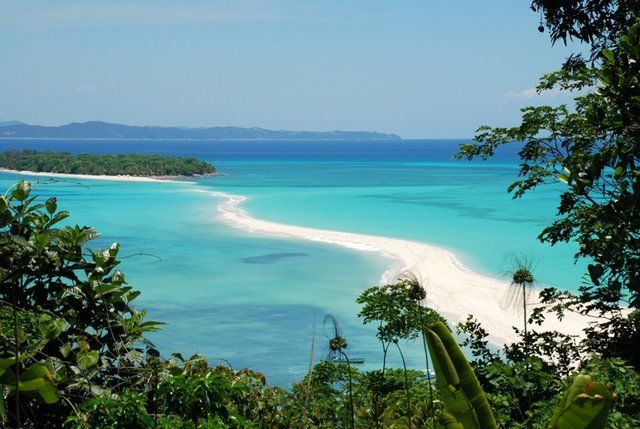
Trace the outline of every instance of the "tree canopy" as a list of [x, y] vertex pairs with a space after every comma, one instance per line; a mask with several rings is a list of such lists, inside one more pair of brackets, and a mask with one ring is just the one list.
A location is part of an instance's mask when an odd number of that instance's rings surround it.
[[[552, 28], [551, 39], [555, 40], [563, 35], [573, 36], [592, 44], [594, 59], [589, 64], [577, 57], [569, 57], [560, 70], [543, 76], [538, 87], [539, 93], [555, 89], [567, 92], [579, 91], [573, 105], [524, 107], [521, 124], [513, 127], [480, 127], [475, 137], [476, 144], [462, 144], [458, 157], [488, 159], [499, 145], [520, 143], [520, 177], [509, 188], [516, 198], [540, 186], [551, 184], [563, 184], [558, 203], [558, 217], [540, 232], [539, 239], [552, 245], [562, 242], [575, 241], [580, 245], [576, 258], [588, 261], [588, 271], [577, 295], [549, 288], [542, 292], [543, 303], [561, 315], [568, 310], [602, 318], [586, 330], [587, 337], [585, 346], [606, 356], [619, 356], [629, 360], [636, 368], [640, 368], [640, 318], [637, 311], [640, 306], [640, 22], [637, 18], [637, 1], [540, 1], [533, 4], [543, 8]], [[538, 320], [543, 317], [543, 309], [538, 309], [532, 316]]]
[[216, 171], [214, 166], [206, 162], [193, 158], [178, 157], [144, 154], [106, 154], [102, 155], [90, 154], [75, 155], [67, 152], [42, 152], [31, 150], [11, 150], [0, 153], [0, 168], [24, 171], [89, 175], [106, 175], [113, 176], [118, 175], [141, 176], [185, 176], [214, 175]]

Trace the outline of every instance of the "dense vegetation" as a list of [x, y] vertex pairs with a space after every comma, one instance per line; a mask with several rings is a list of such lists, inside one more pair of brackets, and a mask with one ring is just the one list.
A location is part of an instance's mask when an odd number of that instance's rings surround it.
[[582, 0], [568, 2], [552, 1], [535, 1], [533, 6], [540, 9], [546, 18], [553, 40], [572, 38], [591, 44], [591, 57], [588, 61], [580, 55], [570, 56], [559, 71], [544, 75], [538, 87], [539, 93], [555, 89], [565, 91], [580, 91], [574, 105], [524, 107], [521, 125], [509, 128], [481, 127], [476, 136], [477, 143], [462, 146], [460, 156], [489, 158], [500, 145], [524, 142], [521, 152], [520, 178], [509, 187], [516, 198], [538, 187], [553, 183], [563, 183], [565, 187], [559, 199], [557, 216], [553, 223], [542, 230], [538, 239], [552, 245], [562, 242], [575, 241], [580, 245], [576, 258], [588, 261], [588, 271], [577, 295], [550, 288], [542, 292], [544, 306], [533, 313], [533, 320], [540, 320], [548, 309], [560, 315], [571, 310], [599, 320], [587, 329], [585, 341], [577, 346], [584, 352], [623, 358], [636, 367], [640, 367], [640, 27], [639, 1]]
[[175, 157], [143, 154], [107, 154], [103, 155], [87, 154], [74, 155], [66, 152], [41, 152], [30, 150], [17, 151], [11, 150], [0, 153], [0, 168], [15, 170], [54, 173], [60, 173], [90, 175], [102, 175], [157, 176], [184, 176], [213, 175], [216, 171], [213, 165], [194, 158]]
[[[445, 428], [459, 429], [514, 428], [590, 429], [640, 427], [639, 292], [640, 200], [640, 25], [637, 1], [577, 0], [568, 1], [536, 0], [531, 6], [540, 12], [553, 40], [578, 39], [592, 46], [590, 59], [572, 55], [560, 71], [544, 76], [539, 89], [583, 89], [574, 106], [524, 108], [522, 125], [512, 128], [480, 128], [476, 144], [461, 147], [461, 156], [489, 158], [498, 145], [523, 141], [521, 177], [511, 188], [517, 196], [550, 182], [565, 182], [556, 221], [541, 232], [540, 240], [551, 243], [573, 240], [581, 244], [577, 257], [589, 260], [588, 272], [578, 295], [550, 289], [543, 291], [544, 304], [528, 312], [527, 292], [536, 279], [526, 261], [516, 261], [512, 275], [512, 299], [526, 310], [522, 327], [515, 328], [519, 340], [497, 351], [488, 344], [486, 330], [471, 316], [456, 328], [472, 360], [468, 361], [443, 318], [424, 304], [428, 292], [411, 276], [365, 290], [358, 299], [363, 323], [375, 324], [381, 349], [379, 370], [359, 371], [350, 365], [348, 340], [333, 317], [324, 318], [332, 331], [329, 360], [318, 363], [289, 391], [269, 386], [261, 373], [210, 366], [204, 357], [161, 356], [144, 333], [161, 328], [159, 323], [145, 320], [146, 313], [130, 304], [138, 295], [118, 269], [119, 244], [103, 250], [90, 250], [87, 245], [98, 233], [87, 227], [58, 226], [69, 214], [58, 209], [55, 197], [39, 203], [31, 194], [31, 185], [22, 181], [0, 196], [0, 418], [7, 427], [138, 428]], [[563, 315], [568, 310], [595, 317], [582, 338], [538, 330], [538, 322], [551, 313]], [[402, 358], [405, 341], [423, 341], [427, 368], [432, 365], [436, 377], [403, 368], [388, 368], [386, 363], [389, 352]]]
[[[118, 268], [119, 244], [95, 251], [86, 246], [99, 235], [91, 227], [59, 226], [69, 213], [59, 210], [55, 197], [39, 203], [27, 182], [20, 182], [0, 198], [0, 420], [9, 427], [132, 428], [345, 428], [411, 428], [428, 427], [473, 428], [512, 427], [603, 428], [607, 415], [612, 428], [631, 428], [640, 424], [640, 374], [623, 360], [573, 354], [571, 344], [560, 350], [542, 339], [511, 344], [501, 353], [490, 350], [484, 340], [486, 333], [471, 320], [460, 328], [469, 335], [467, 343], [476, 357], [474, 373], [441, 316], [425, 305], [426, 291], [413, 277], [400, 278], [397, 283], [367, 288], [359, 298], [363, 323], [375, 323], [381, 347], [381, 369], [362, 372], [350, 366], [348, 342], [334, 317], [324, 318], [333, 333], [328, 342], [329, 356], [289, 391], [268, 385], [263, 375], [247, 369], [238, 371], [225, 367], [211, 367], [202, 355], [185, 359], [178, 352], [164, 359], [144, 334], [161, 328], [161, 323], [145, 320], [146, 312], [131, 305], [138, 295]], [[403, 343], [420, 338], [425, 346], [425, 358], [430, 355], [437, 377], [405, 368], [387, 368], [387, 354], [396, 352], [403, 359]], [[552, 423], [578, 418], [593, 426], [580, 426]]]

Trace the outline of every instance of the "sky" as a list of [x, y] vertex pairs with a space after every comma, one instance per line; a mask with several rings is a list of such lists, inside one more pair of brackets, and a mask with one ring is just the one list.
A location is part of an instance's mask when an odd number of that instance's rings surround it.
[[57, 1], [0, 0], [0, 121], [17, 120], [34, 124], [51, 125], [98, 120], [136, 125], [187, 126], [233, 126], [299, 130], [363, 130], [395, 133], [405, 138], [470, 138], [479, 125], [514, 126], [520, 117], [519, 109], [528, 104], [557, 104], [569, 101], [569, 95], [560, 93], [538, 96], [533, 89], [540, 75], [557, 69], [571, 50], [563, 45], [552, 46], [546, 33], [538, 33], [539, 17], [529, 9], [528, 0], [465, 0], [451, 1], [417, 0], [245, 0]]

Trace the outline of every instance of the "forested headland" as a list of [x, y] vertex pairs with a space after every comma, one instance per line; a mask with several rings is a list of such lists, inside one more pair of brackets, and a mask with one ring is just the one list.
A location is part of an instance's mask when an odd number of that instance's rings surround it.
[[66, 152], [45, 152], [30, 150], [11, 150], [0, 153], [0, 168], [11, 170], [54, 173], [89, 175], [162, 177], [183, 177], [216, 175], [216, 168], [211, 164], [192, 157], [181, 157], [144, 154], [82, 154], [76, 155]]

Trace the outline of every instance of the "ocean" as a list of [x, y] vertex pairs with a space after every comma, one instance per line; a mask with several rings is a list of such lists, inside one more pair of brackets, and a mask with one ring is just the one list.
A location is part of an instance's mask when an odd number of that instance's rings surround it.
[[[517, 147], [502, 150], [489, 162], [454, 161], [452, 157], [462, 140], [360, 141], [236, 141], [2, 140], [0, 150], [12, 149], [63, 150], [75, 153], [152, 153], [195, 157], [213, 163], [224, 176], [198, 179], [194, 183], [146, 183], [75, 180], [36, 184], [36, 193], [44, 198], [56, 194], [60, 207], [71, 211], [70, 223], [93, 226], [103, 234], [93, 245], [99, 248], [120, 241], [126, 281], [143, 292], [136, 306], [148, 309], [149, 319], [166, 321], [164, 329], [151, 337], [164, 355], [202, 353], [215, 362], [229, 362], [234, 368], [249, 367], [265, 372], [271, 384], [287, 386], [304, 376], [308, 368], [312, 337], [316, 339], [315, 361], [327, 355], [328, 331], [321, 326], [325, 314], [335, 315], [348, 342], [350, 355], [366, 358], [365, 369], [379, 366], [381, 359], [380, 345], [375, 341], [375, 327], [362, 325], [355, 300], [365, 288], [378, 284], [390, 261], [376, 253], [327, 244], [267, 236], [237, 229], [217, 220], [217, 207], [225, 197], [195, 191], [204, 190], [246, 196], [242, 208], [256, 218], [296, 225], [400, 238], [429, 243], [452, 250], [467, 267], [486, 275], [506, 278], [515, 253], [531, 259], [538, 284], [575, 290], [581, 281], [585, 266], [574, 264], [575, 245], [551, 246], [537, 242], [537, 235], [554, 217], [561, 185], [538, 190], [516, 201], [506, 191], [518, 174]], [[410, 367], [423, 368], [422, 343], [405, 344]], [[0, 186], [6, 188], [22, 177], [2, 172]], [[391, 364], [399, 364], [398, 357], [393, 355]]]

